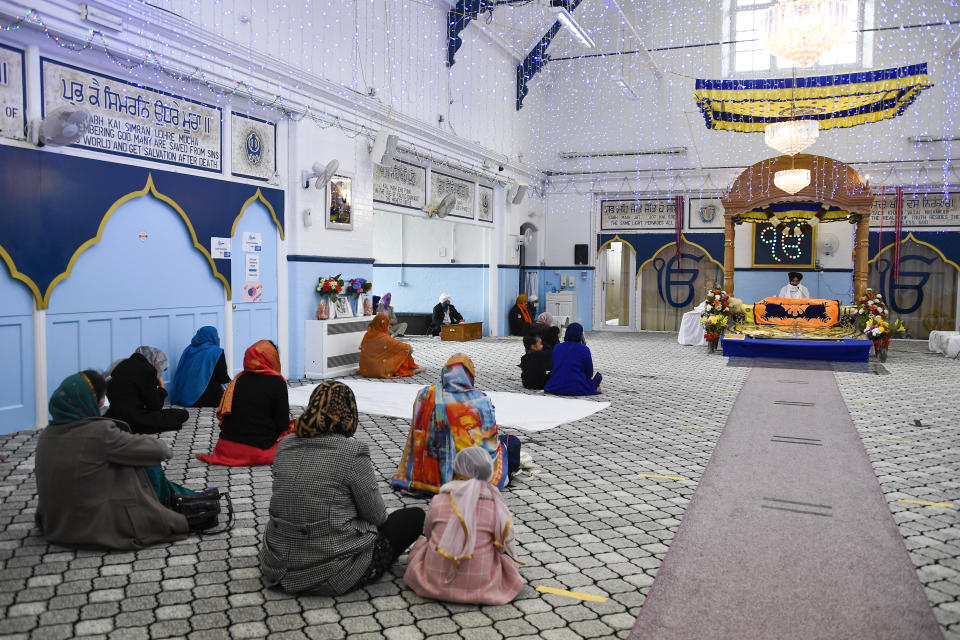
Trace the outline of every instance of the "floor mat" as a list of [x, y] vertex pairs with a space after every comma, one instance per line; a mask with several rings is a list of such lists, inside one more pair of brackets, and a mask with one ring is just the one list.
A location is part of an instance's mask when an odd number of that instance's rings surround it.
[[738, 398], [629, 638], [637, 639], [850, 638], [942, 638], [941, 631], [841, 396], [833, 373], [812, 366], [793, 370], [758, 367], [751, 372]]

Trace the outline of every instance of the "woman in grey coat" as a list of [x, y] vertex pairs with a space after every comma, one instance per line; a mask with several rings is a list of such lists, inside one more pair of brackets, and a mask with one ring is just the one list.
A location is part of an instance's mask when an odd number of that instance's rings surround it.
[[286, 437], [278, 446], [273, 467], [273, 491], [260, 558], [264, 584], [292, 593], [309, 592], [325, 595], [342, 594], [377, 580], [421, 534], [425, 515], [422, 509], [415, 507], [397, 510], [387, 516], [367, 444], [352, 437], [358, 427], [358, 414], [353, 392], [344, 383], [329, 381], [319, 384], [312, 394], [309, 405], [294, 425], [295, 437]]

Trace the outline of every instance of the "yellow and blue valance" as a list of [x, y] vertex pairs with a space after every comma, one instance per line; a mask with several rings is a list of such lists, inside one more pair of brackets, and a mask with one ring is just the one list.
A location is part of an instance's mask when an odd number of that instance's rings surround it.
[[736, 216], [737, 222], [754, 223], [766, 223], [772, 213], [782, 222], [801, 222], [808, 221], [815, 216], [822, 222], [831, 222], [847, 220], [850, 218], [850, 212], [834, 206], [826, 206], [818, 202], [779, 202], [756, 208]]
[[923, 90], [933, 86], [927, 74], [927, 63], [921, 63], [897, 68], [814, 77], [747, 80], [696, 80], [695, 98], [709, 129], [749, 132], [762, 132], [768, 124], [798, 119], [818, 120], [821, 129], [844, 128], [892, 118], [902, 114]]

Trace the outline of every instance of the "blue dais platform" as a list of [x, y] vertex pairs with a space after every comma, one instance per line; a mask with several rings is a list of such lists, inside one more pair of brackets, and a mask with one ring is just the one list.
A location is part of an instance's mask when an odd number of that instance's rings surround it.
[[724, 337], [721, 341], [723, 356], [780, 358], [853, 362], [868, 362], [872, 343], [868, 340], [846, 339], [841, 341], [809, 340], [798, 339], [794, 340], [731, 338]]

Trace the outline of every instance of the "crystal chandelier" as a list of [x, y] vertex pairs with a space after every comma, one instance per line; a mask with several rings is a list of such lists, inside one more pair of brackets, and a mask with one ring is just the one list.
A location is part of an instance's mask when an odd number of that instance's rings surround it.
[[814, 120], [790, 120], [790, 121], [768, 124], [765, 128], [765, 143], [782, 154], [792, 156], [806, 149], [817, 140], [819, 133], [819, 123]]
[[786, 59], [793, 64], [800, 67], [809, 67], [841, 42], [847, 24], [848, 0], [781, 0], [766, 10], [761, 21], [761, 41], [766, 49], [772, 54]]
[[778, 171], [774, 175], [774, 185], [792, 196], [810, 184], [811, 180], [811, 172], [807, 169], [791, 169]]

